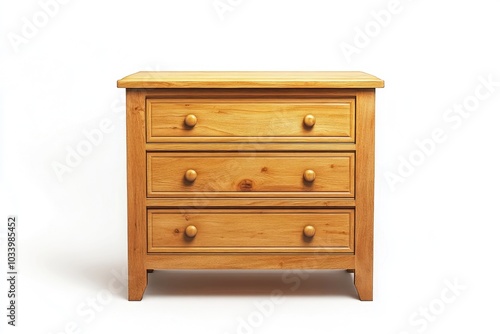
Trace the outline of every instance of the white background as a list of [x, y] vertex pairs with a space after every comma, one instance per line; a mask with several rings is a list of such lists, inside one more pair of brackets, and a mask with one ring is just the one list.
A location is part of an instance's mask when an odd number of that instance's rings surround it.
[[[6, 326], [6, 279], [0, 279], [1, 333], [96, 333], [146, 331], [177, 333], [419, 333], [488, 332], [497, 330], [499, 229], [499, 159], [500, 53], [498, 41], [500, 21], [497, 1], [401, 1], [395, 11], [389, 1], [251, 0], [220, 0], [232, 7], [220, 17], [213, 0], [169, 1], [63, 1], [47, 15], [38, 1], [3, 1], [0, 7], [0, 174], [1, 266], [4, 278], [6, 262], [6, 215], [18, 214], [20, 263], [18, 328]], [[375, 273], [373, 302], [358, 302], [349, 274], [342, 272], [158, 272], [152, 275], [143, 302], [128, 302], [121, 272], [126, 268], [126, 202], [124, 90], [116, 88], [116, 79], [140, 70], [362, 70], [384, 79], [387, 87], [377, 90]], [[102, 121], [109, 125], [103, 139], [90, 147], [89, 153], [58, 177], [54, 165], [66, 165], [67, 155], [87, 140], [84, 132], [98, 129]], [[415, 142], [427, 142], [437, 130], [445, 140], [428, 146], [425, 156]], [[380, 25], [372, 15], [390, 7], [394, 13]], [[462, 118], [448, 109], [463, 105], [472, 111]], [[357, 47], [356, 53], [347, 58], [340, 45]], [[497, 83], [488, 91], [480, 81], [489, 79]], [[274, 289], [284, 296], [275, 302], [269, 297]], [[401, 161], [412, 159], [413, 167], [400, 167]], [[458, 292], [448, 291], [448, 284], [460, 284]], [[358, 31], [367, 29], [371, 36], [364, 40]], [[391, 186], [388, 176], [401, 175]], [[27, 22], [38, 24], [30, 30]], [[477, 88], [482, 98], [474, 98]]]

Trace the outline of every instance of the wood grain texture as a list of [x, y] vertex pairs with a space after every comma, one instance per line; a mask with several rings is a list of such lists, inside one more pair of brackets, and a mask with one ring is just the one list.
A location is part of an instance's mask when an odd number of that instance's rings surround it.
[[[346, 252], [353, 253], [354, 210], [303, 210], [295, 209], [283, 210], [269, 209], [265, 210], [241, 209], [182, 210], [176, 209], [150, 209], [148, 213], [148, 252], [242, 252], [246, 253], [267, 252], [297, 252], [301, 253]], [[314, 226], [316, 232], [313, 237], [304, 237], [304, 228], [308, 225]], [[196, 229], [196, 235], [192, 237], [186, 237], [185, 232], [188, 227]]]
[[374, 202], [374, 145], [375, 137], [374, 133], [375, 129], [375, 90], [364, 90], [359, 92], [357, 102], [358, 117], [357, 122], [357, 136], [356, 140], [357, 144], [356, 159], [356, 198], [355, 265], [355, 285], [361, 300], [373, 300], [373, 264]]
[[356, 201], [352, 198], [332, 198], [328, 197], [312, 198], [300, 198], [280, 197], [264, 198], [260, 197], [252, 198], [209, 198], [205, 197], [197, 198], [146, 198], [146, 205], [151, 208], [215, 208], [246, 208], [250, 207], [261, 208], [315, 208], [319, 209], [334, 208], [354, 208]]
[[[312, 99], [308, 101], [288, 99], [272, 99], [248, 99], [243, 101], [239, 99], [219, 98], [214, 100], [196, 99], [147, 99], [147, 142], [224, 141], [228, 136], [232, 141], [281, 142], [279, 141], [354, 142], [355, 130], [355, 107], [354, 98], [348, 99]], [[315, 121], [314, 125], [308, 126], [304, 124], [304, 118], [309, 115], [314, 117]]]
[[187, 89], [183, 88], [157, 88], [146, 90], [148, 99], [170, 99], [203, 100], [234, 99], [242, 102], [253, 99], [261, 99], [270, 102], [286, 100], [296, 101], [309, 102], [315, 99], [323, 100], [328, 99], [344, 98], [348, 99], [355, 98], [358, 89], [346, 88], [341, 89], [321, 88], [314, 89], [304, 88], [291, 88], [287, 89], [279, 88], [254, 89], [248, 88], [191, 88]]
[[373, 212], [375, 88], [383, 87], [383, 80], [361, 72], [140, 72], [118, 81], [118, 86], [127, 88], [127, 132], [129, 300], [140, 300], [147, 284], [147, 272], [156, 269], [347, 269], [354, 273], [355, 285], [361, 300], [373, 300]]
[[169, 253], [165, 254], [147, 254], [145, 264], [147, 268], [156, 269], [277, 269], [281, 270], [286, 269], [354, 269], [354, 255], [337, 253], [339, 254], [323, 253], [310, 254], [264, 253], [250, 253], [246, 254], [238, 253]]
[[330, 71], [312, 72], [298, 71], [280, 72], [276, 71], [258, 72], [231, 71], [221, 72], [213, 72], [207, 71], [203, 72], [175, 71], [144, 71], [130, 75], [119, 80], [117, 84], [119, 88], [233, 88], [380, 88], [384, 86], [384, 82], [380, 79], [376, 77], [363, 72], [347, 71], [343, 72], [337, 71]]
[[[274, 193], [271, 195], [302, 196], [313, 196], [315, 192], [320, 196], [327, 195], [337, 197], [354, 197], [354, 153], [212, 153], [199, 152], [185, 153], [165, 153], [155, 152], [147, 154], [147, 167], [148, 197], [183, 197], [238, 197], [265, 196], [261, 193]], [[304, 175], [305, 170], [313, 170], [316, 178], [311, 182], [304, 181]], [[187, 181], [185, 175], [187, 170], [193, 170], [197, 173], [196, 180], [191, 182]]]
[[146, 245], [146, 205], [145, 201], [146, 185], [146, 177], [145, 173], [146, 167], [145, 134], [145, 99], [144, 92], [140, 90], [128, 89], [126, 95], [126, 104], [127, 122], [126, 126], [127, 144], [127, 181], [128, 203], [128, 294], [129, 300], [141, 300], [147, 284], [147, 274], [145, 265]]
[[264, 152], [268, 151], [295, 152], [331, 152], [335, 151], [342, 152], [351, 152], [356, 150], [356, 145], [353, 143], [315, 143], [312, 146], [310, 142], [297, 142], [293, 143], [289, 142], [278, 143], [264, 142], [254, 142], [250, 141], [244, 142], [232, 142], [230, 138], [226, 138], [224, 142], [206, 142], [200, 139], [200, 141], [168, 143], [146, 143], [146, 151], [178, 151], [227, 152]]

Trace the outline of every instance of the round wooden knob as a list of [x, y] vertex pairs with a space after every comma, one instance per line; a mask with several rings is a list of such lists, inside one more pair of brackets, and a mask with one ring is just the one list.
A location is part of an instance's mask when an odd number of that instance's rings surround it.
[[313, 182], [315, 179], [316, 175], [314, 171], [312, 170], [306, 170], [303, 175], [304, 180], [308, 182]]
[[190, 114], [186, 116], [184, 122], [186, 126], [190, 127], [194, 127], [197, 123], [197, 117], [195, 115], [191, 114]]
[[197, 229], [196, 226], [192, 225], [188, 225], [185, 230], [185, 234], [186, 236], [191, 238], [195, 237], [197, 233]]
[[192, 182], [196, 180], [197, 176], [197, 172], [195, 170], [191, 169], [190, 169], [186, 171], [184, 176], [187, 181]]
[[312, 127], [314, 126], [316, 121], [315, 116], [309, 114], [305, 116], [303, 121], [304, 125], [308, 127]]
[[314, 226], [309, 225], [304, 227], [303, 232], [306, 237], [313, 237], [315, 234], [315, 230]]

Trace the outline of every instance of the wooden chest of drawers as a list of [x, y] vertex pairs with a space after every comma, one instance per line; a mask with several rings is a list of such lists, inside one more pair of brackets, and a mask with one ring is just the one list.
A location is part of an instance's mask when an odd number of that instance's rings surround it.
[[118, 87], [127, 88], [128, 248], [129, 256], [129, 300], [141, 300], [146, 287], [148, 271], [159, 269], [346, 269], [354, 272], [354, 283], [361, 300], [372, 300], [373, 252], [374, 105], [375, 89], [383, 87], [383, 80], [361, 72], [140, 72], [118, 80]]

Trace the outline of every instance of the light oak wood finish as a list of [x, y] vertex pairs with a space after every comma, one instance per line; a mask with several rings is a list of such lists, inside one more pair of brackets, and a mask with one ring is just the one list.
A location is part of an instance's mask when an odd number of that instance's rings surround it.
[[[188, 114], [184, 119], [184, 125], [188, 127], [189, 128], [193, 128], [197, 123], [197, 119], [196, 115], [190, 114]], [[152, 101], [148, 101], [149, 103]]]
[[248, 253], [263, 252], [314, 252], [318, 253], [327, 252], [353, 252], [354, 240], [354, 210], [285, 210], [234, 210], [230, 209], [220, 210], [215, 209], [205, 210], [152, 209], [148, 210], [148, 252], [244, 252]]
[[312, 269], [353, 269], [355, 266], [355, 260], [354, 255], [343, 253], [304, 253], [302, 254], [292, 253], [192, 253], [149, 253], [146, 257], [145, 266], [154, 269], [259, 269], [263, 270], [276, 269], [295, 269], [299, 268]]
[[373, 300], [373, 240], [374, 226], [373, 222], [374, 216], [374, 145], [375, 137], [374, 133], [375, 129], [375, 89], [359, 91], [357, 100], [358, 118], [357, 124], [356, 177], [356, 234], [355, 238], [356, 242], [355, 249], [355, 285], [361, 300]]
[[274, 100], [253, 98], [244, 100], [218, 99], [214, 100], [196, 99], [163, 99], [147, 99], [147, 142], [204, 141], [224, 141], [226, 136], [235, 141], [254, 141], [265, 142], [293, 141], [305, 142], [312, 136], [316, 141], [345, 142], [354, 142], [355, 130], [355, 99], [310, 99], [306, 102], [290, 99]]
[[[188, 238], [194, 238], [197, 234], [198, 230], [196, 226], [192, 225], [189, 225], [185, 228], [184, 233]], [[155, 233], [154, 235], [152, 228], [154, 222], [154, 218], [151, 218], [149, 221], [151, 228], [151, 234], [150, 232], [151, 237], [149, 245], [150, 245], [150, 248], [154, 246], [151, 246], [155, 243], [153, 241]], [[174, 232], [179, 233], [177, 228]]]
[[[229, 139], [228, 141], [222, 143], [212, 142], [195, 142], [197, 148], [203, 152], [290, 152], [348, 152], [352, 152], [356, 150], [356, 143], [314, 143], [314, 147], [309, 143], [301, 142], [278, 143], [260, 142], [233, 142]], [[149, 152], [155, 151], [164, 152], [168, 146], [168, 151], [189, 151], [193, 149], [193, 142], [187, 142], [177, 143], [168, 143], [167, 147], [165, 143], [146, 143], [146, 150]]]
[[174, 197], [176, 198], [147, 198], [146, 203], [147, 207], [155, 208], [168, 207], [173, 207], [181, 209], [188, 208], [203, 208], [207, 207], [220, 208], [246, 208], [250, 207], [255, 208], [308, 208], [312, 207], [317, 208], [352, 208], [356, 206], [356, 201], [352, 198], [343, 198], [321, 197], [307, 198], [279, 197], [265, 198], [261, 197], [249, 198], [216, 198], [208, 197], [192, 198], [188, 197], [184, 198]]
[[324, 101], [330, 99], [350, 99], [355, 98], [359, 89], [348, 88], [342, 89], [337, 89], [319, 88], [315, 89], [305, 88], [276, 88], [256, 89], [254, 88], [192, 88], [188, 89], [178, 88], [171, 88], [167, 89], [163, 88], [151, 89], [147, 89], [147, 99], [164, 99], [169, 101], [173, 99], [182, 100], [213, 101], [215, 100], [226, 101], [237, 101], [241, 102], [256, 99], [269, 102], [282, 101], [308, 102], [317, 100]]
[[383, 88], [384, 82], [376, 77], [363, 72], [351, 71], [342, 72], [338, 71], [306, 72], [305, 71], [285, 72], [270, 71], [264, 72], [247, 72], [243, 71], [225, 72], [215, 72], [207, 71], [203, 72], [189, 71], [143, 71], [128, 76], [118, 81], [118, 88], [339, 88], [343, 89], [348, 88]]
[[314, 237], [316, 233], [316, 229], [315, 226], [311, 225], [308, 225], [304, 227], [303, 232], [304, 236], [308, 238], [310, 238]]
[[147, 273], [156, 269], [343, 269], [354, 272], [354, 282], [361, 300], [373, 300], [373, 237], [374, 123], [375, 89], [385, 86], [382, 80], [362, 72], [139, 72], [118, 81], [118, 86], [127, 88], [127, 151], [129, 270], [129, 300], [141, 300], [147, 284]]
[[184, 178], [187, 182], [192, 183], [196, 180], [197, 176], [197, 172], [196, 171], [192, 169], [189, 169], [185, 172], [184, 177]]
[[155, 152], [147, 154], [147, 169], [148, 197], [221, 197], [242, 197], [263, 196], [263, 193], [270, 193], [274, 196], [282, 195], [303, 197], [308, 196], [317, 196], [354, 197], [354, 153], [215, 153], [196, 152], [190, 153], [165, 153]]
[[145, 135], [145, 100], [144, 91], [133, 89], [128, 89], [126, 95], [126, 112], [127, 122], [126, 126], [127, 144], [127, 172], [128, 212], [128, 285], [129, 283], [128, 296], [129, 300], [141, 300], [147, 284], [147, 275], [145, 263], [145, 258], [147, 250], [146, 235], [146, 200], [145, 196], [146, 190], [146, 176], [145, 172], [146, 166]]
[[314, 182], [316, 178], [316, 174], [314, 170], [308, 169], [309, 170], [305, 170], [303, 174], [304, 181], [306, 181], [308, 183]]
[[[313, 128], [316, 123], [316, 118], [315, 116], [311, 114], [306, 114], [308, 115], [304, 116], [303, 122], [306, 127], [309, 128]], [[354, 115], [354, 111], [353, 110], [352, 115]]]

